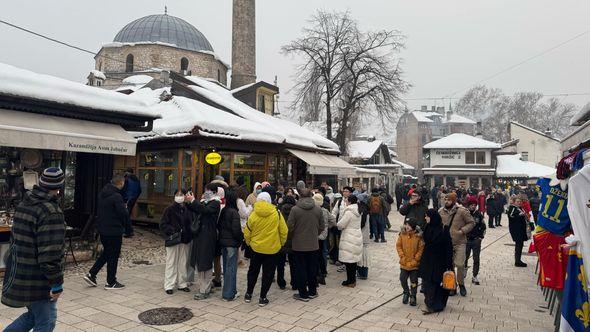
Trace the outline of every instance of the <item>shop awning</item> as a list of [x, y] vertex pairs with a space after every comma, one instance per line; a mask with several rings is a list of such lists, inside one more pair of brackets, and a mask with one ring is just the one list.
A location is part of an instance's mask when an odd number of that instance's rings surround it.
[[356, 174], [355, 167], [345, 161], [337, 156], [292, 149], [286, 149], [291, 153], [308, 164], [308, 171], [310, 174], [325, 175], [337, 175], [343, 177], [351, 177]]
[[88, 121], [31, 113], [0, 109], [0, 146], [41, 149], [120, 155], [136, 155], [136, 140], [119, 125]]

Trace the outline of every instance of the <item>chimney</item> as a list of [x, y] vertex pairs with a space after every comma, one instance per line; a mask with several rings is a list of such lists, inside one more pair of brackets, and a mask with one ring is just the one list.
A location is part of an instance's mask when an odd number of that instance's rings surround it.
[[446, 117], [447, 121], [450, 121], [452, 117], [453, 113], [453, 111], [447, 111], [446, 113]]
[[483, 133], [482, 122], [480, 121], [478, 121], [476, 125], [476, 137], [481, 138], [483, 138]]
[[422, 105], [421, 107], [421, 111], [426, 112], [428, 107], [426, 105]]
[[255, 22], [255, 0], [233, 0], [232, 37], [232, 66], [231, 89], [235, 89], [248, 84], [256, 83], [256, 45]]

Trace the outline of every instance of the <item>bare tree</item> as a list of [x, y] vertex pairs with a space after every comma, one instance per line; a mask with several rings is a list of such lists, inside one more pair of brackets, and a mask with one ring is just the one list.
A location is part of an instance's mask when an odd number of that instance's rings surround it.
[[[396, 113], [401, 112], [403, 103], [399, 97], [411, 87], [402, 77], [402, 72], [397, 53], [404, 45], [404, 37], [396, 30], [388, 31], [364, 32], [359, 29], [356, 21], [351, 18], [348, 12], [342, 13], [334, 12], [330, 13], [319, 11], [310, 21], [311, 28], [304, 29], [304, 36], [281, 48], [285, 54], [295, 54], [303, 56], [304, 61], [298, 68], [294, 108], [308, 114], [318, 110], [306, 107], [308, 99], [321, 97], [324, 106], [328, 139], [334, 139], [343, 151], [350, 132], [352, 120], [358, 128], [359, 121], [363, 116], [359, 113], [375, 115], [383, 125], [396, 118]], [[313, 94], [317, 87], [321, 87], [322, 94]], [[337, 133], [335, 138], [333, 132], [333, 122]]]

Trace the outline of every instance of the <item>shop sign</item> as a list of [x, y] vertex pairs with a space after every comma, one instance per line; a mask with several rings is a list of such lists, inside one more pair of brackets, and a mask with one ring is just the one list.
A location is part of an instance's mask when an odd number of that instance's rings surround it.
[[435, 153], [436, 155], [440, 156], [441, 159], [461, 159], [461, 153], [460, 151], [452, 150], [436, 150]]
[[210, 152], [212, 153], [208, 153], [205, 157], [205, 160], [208, 164], [212, 165], [216, 165], [220, 163], [222, 161], [222, 157], [219, 153], [215, 152]]

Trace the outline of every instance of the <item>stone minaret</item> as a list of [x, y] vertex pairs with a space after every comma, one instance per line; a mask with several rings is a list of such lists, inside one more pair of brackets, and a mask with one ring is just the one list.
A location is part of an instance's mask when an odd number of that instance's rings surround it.
[[233, 0], [232, 40], [232, 65], [231, 90], [251, 83], [256, 82], [256, 45], [255, 22], [255, 0]]

